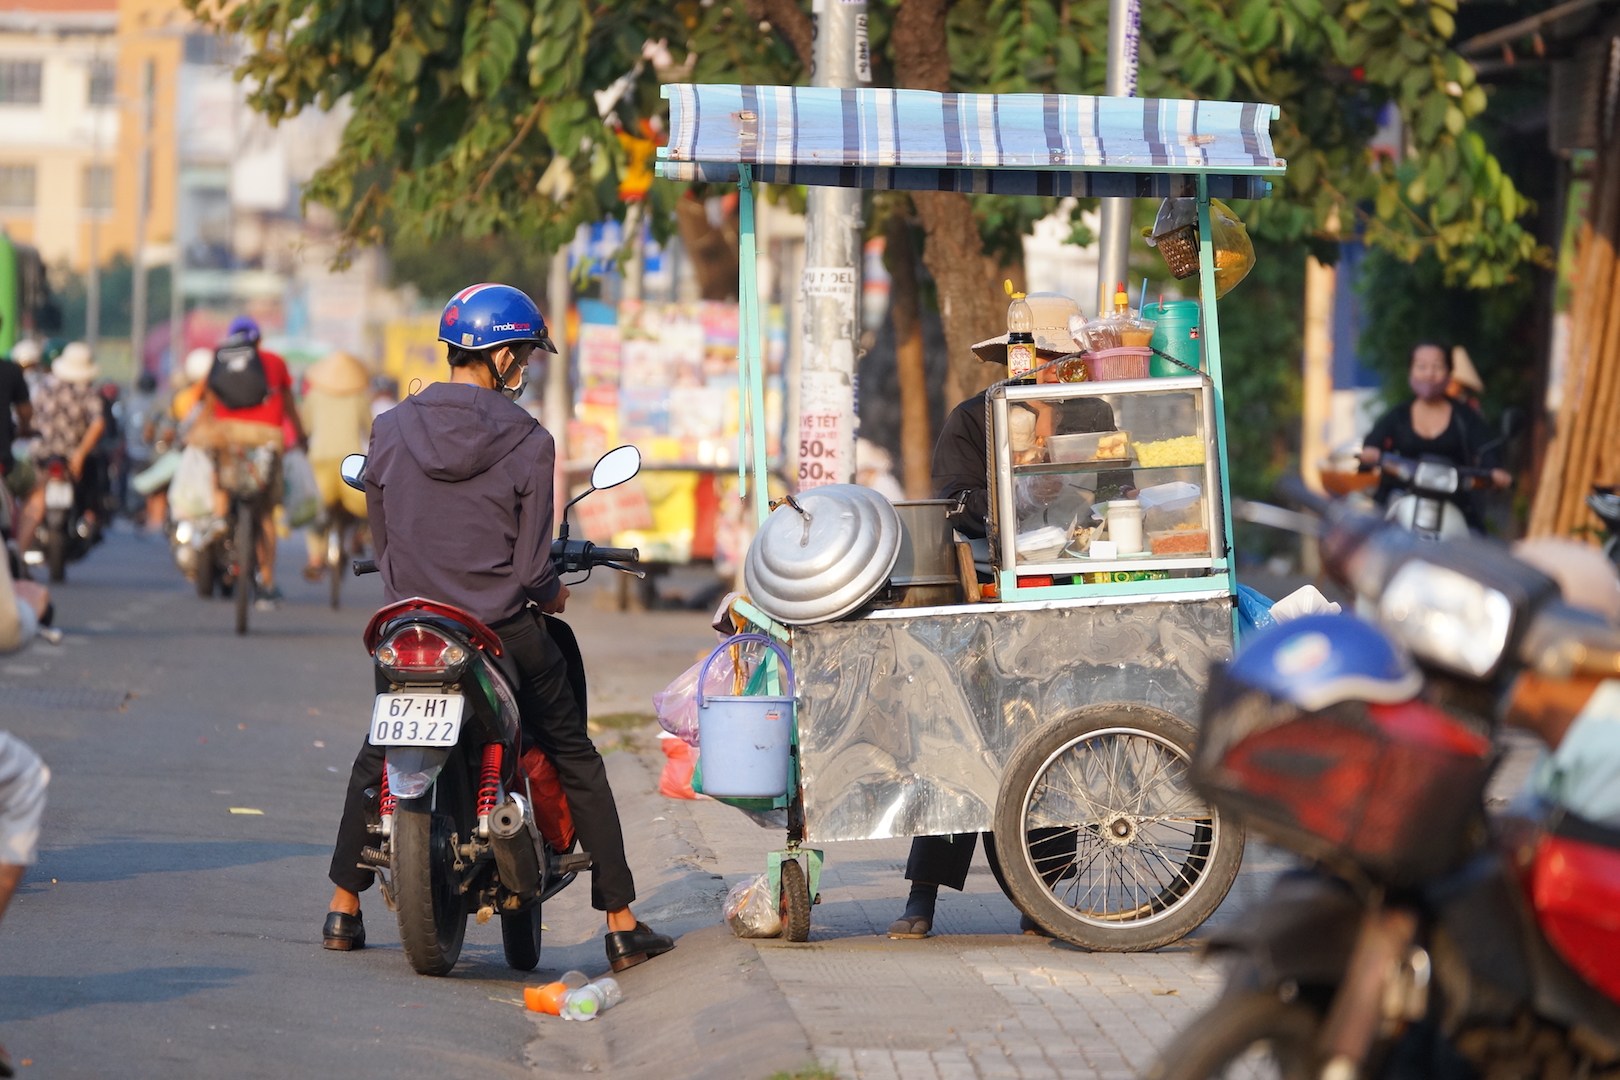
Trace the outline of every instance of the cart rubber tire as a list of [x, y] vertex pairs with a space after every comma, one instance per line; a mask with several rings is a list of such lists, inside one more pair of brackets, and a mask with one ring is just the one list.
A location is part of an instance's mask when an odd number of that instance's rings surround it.
[[256, 541], [255, 516], [247, 506], [239, 506], [237, 514], [237, 524], [235, 541], [237, 560], [240, 570], [237, 579], [237, 589], [235, 597], [235, 630], [238, 635], [246, 635], [248, 628], [248, 613], [253, 604], [255, 587]]
[[803, 867], [796, 859], [784, 859], [781, 865], [781, 897], [780, 912], [783, 925], [782, 936], [785, 940], [802, 943], [808, 941], [810, 931], [812, 899], [809, 894], [808, 884]]
[[1315, 1010], [1302, 1002], [1286, 1003], [1270, 992], [1228, 992], [1179, 1033], [1145, 1075], [1145, 1080], [1202, 1080], [1229, 1075], [1253, 1075], [1253, 1060], [1228, 1073], [1252, 1049], [1263, 1043], [1276, 1072], [1283, 1080], [1307, 1080], [1320, 1072], [1315, 1048], [1320, 1020]]
[[[1025, 836], [1025, 806], [1049, 763], [1078, 742], [1109, 735], [1144, 738], [1189, 763], [1197, 731], [1170, 713], [1137, 703], [1106, 703], [1083, 708], [1036, 731], [1014, 750], [1005, 769], [993, 821], [1004, 888], [1015, 907], [1056, 937], [1091, 951], [1125, 952], [1150, 950], [1178, 940], [1202, 924], [1224, 899], [1241, 865], [1244, 845], [1243, 829], [1204, 804], [1211, 826], [1192, 825], [1190, 850], [1182, 869], [1197, 863], [1191, 881], [1176, 875], [1146, 906], [1157, 907], [1172, 888], [1178, 895], [1158, 910], [1139, 919], [1085, 918], [1054, 896], [1053, 887], [1034, 868], [1029, 843], [1012, 841]], [[1077, 868], [1078, 855], [1057, 881], [1068, 881], [1095, 862], [1099, 855]]]
[[453, 866], [450, 844], [455, 824], [447, 814], [431, 812], [431, 793], [418, 798], [398, 801], [392, 821], [392, 887], [397, 905], [397, 917], [403, 949], [410, 965], [419, 975], [446, 976], [458, 961], [466, 930], [466, 909]]
[[521, 911], [500, 913], [502, 938], [506, 962], [512, 969], [520, 971], [532, 971], [538, 964], [540, 954], [542, 934], [542, 906], [537, 901]]

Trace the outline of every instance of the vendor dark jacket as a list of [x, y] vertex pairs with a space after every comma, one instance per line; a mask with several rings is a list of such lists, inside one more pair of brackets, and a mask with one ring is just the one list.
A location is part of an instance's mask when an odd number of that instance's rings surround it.
[[[950, 524], [966, 536], [976, 538], [986, 536], [989, 513], [988, 477], [991, 466], [988, 455], [986, 392], [980, 392], [959, 404], [946, 418], [933, 455], [931, 471], [935, 498], [955, 500], [962, 495], [962, 512], [949, 515]], [[1112, 408], [1100, 398], [1086, 397], [1062, 402], [1063, 430], [1068, 432], [1111, 431], [1117, 429]]]
[[420, 595], [453, 604], [490, 625], [518, 614], [529, 600], [544, 605], [558, 593], [559, 583], [550, 560], [553, 507], [554, 442], [552, 436], [521, 408], [496, 391], [468, 384], [436, 383], [407, 398], [374, 421], [366, 472], [367, 503], [377, 562], [389, 602]]

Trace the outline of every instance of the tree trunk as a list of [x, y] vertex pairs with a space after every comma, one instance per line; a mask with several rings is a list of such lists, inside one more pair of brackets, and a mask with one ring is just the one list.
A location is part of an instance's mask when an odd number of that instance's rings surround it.
[[698, 280], [701, 299], [723, 301], [735, 298], [737, 294], [739, 267], [739, 225], [735, 211], [726, 212], [718, 228], [710, 223], [706, 203], [695, 198], [683, 197], [676, 202], [676, 216], [679, 233]]
[[920, 319], [916, 255], [911, 242], [911, 222], [904, 214], [894, 213], [888, 219], [886, 230], [886, 258], [890, 275], [890, 312], [895, 334], [895, 350], [901, 409], [900, 438], [903, 485], [909, 499], [932, 498], [931, 462], [932, 446], [923, 340]]
[[[947, 409], [1006, 375], [1004, 366], [983, 364], [971, 352], [971, 344], [1005, 331], [1003, 311], [994, 290], [994, 270], [983, 253], [983, 244], [969, 197], [958, 192], [915, 192], [911, 198], [928, 238], [922, 258], [936, 283], [949, 358], [945, 403]], [[950, 0], [902, 0], [890, 34], [898, 83], [905, 88], [950, 92], [950, 62], [946, 32], [946, 16]]]

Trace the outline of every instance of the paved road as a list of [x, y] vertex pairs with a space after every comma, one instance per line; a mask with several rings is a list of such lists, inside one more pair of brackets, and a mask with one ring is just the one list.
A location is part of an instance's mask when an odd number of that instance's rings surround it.
[[[367, 894], [368, 931], [374, 947], [350, 956], [322, 951], [318, 931], [331, 889], [324, 876], [350, 761], [367, 727], [372, 676], [358, 634], [381, 597], [376, 578], [346, 582], [351, 605], [336, 613], [295, 573], [301, 545], [283, 544], [279, 568], [291, 602], [275, 613], [254, 614], [249, 637], [235, 637], [228, 603], [199, 601], [174, 571], [163, 543], [121, 531], [71, 571], [55, 598], [66, 640], [0, 659], [0, 723], [34, 745], [54, 772], [40, 858], [0, 927], [0, 1038], [31, 1077], [358, 1077], [421, 1073], [489, 1077], [531, 1075], [527, 1059], [538, 1029], [520, 1007], [522, 984], [573, 966], [606, 970], [586, 888], [573, 887], [547, 907], [548, 938], [540, 972], [521, 977], [504, 966], [497, 922], [470, 928], [461, 963], [449, 980], [422, 979], [407, 970], [389, 912]], [[703, 646], [702, 618], [644, 614], [654, 646], [640, 644], [593, 687], [597, 713], [644, 703]], [[679, 886], [690, 865], [660, 874], [655, 796], [639, 758], [610, 754], [616, 786], [627, 788], [643, 894], [653, 905], [666, 875]], [[588, 656], [625, 654], [621, 620], [584, 606], [577, 621]], [[682, 922], [678, 904], [667, 924], [678, 932], [713, 923], [712, 905]]]

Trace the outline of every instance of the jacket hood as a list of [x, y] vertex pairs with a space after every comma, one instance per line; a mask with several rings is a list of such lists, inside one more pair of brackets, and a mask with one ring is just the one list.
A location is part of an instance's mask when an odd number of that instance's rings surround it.
[[462, 481], [480, 475], [507, 456], [538, 427], [538, 422], [520, 407], [495, 391], [463, 383], [436, 383], [407, 398], [393, 409], [404, 446], [427, 476], [439, 481]]

